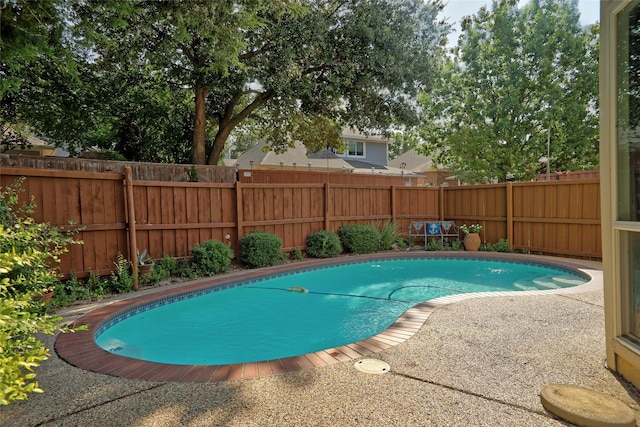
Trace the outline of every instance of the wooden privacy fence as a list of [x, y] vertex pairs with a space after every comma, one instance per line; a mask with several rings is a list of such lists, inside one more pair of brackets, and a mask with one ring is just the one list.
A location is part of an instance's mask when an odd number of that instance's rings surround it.
[[0, 154], [0, 167], [10, 167], [67, 170], [91, 172], [107, 172], [124, 173], [124, 167], [132, 168], [133, 178], [137, 180], [164, 181], [185, 182], [192, 178], [200, 182], [223, 183], [235, 183], [236, 168], [219, 166], [153, 163], [143, 162], [121, 161], [60, 157], [51, 157], [29, 156], [10, 154]]
[[413, 220], [453, 220], [458, 224], [480, 223], [484, 227], [481, 236], [484, 241], [495, 243], [501, 238], [508, 238], [514, 249], [593, 259], [601, 259], [599, 181], [595, 180], [519, 183], [458, 187], [420, 187], [332, 184], [328, 183], [284, 184], [169, 182], [133, 180], [130, 168], [123, 173], [98, 173], [3, 167], [0, 173], [0, 184], [3, 188], [21, 176], [26, 176], [20, 200], [26, 201], [33, 197], [37, 207], [33, 215], [36, 221], [79, 231], [78, 238], [84, 241], [84, 245], [74, 245], [62, 259], [61, 273], [87, 277], [93, 270], [104, 275], [113, 271], [116, 254], [121, 253], [135, 262], [136, 249], [147, 249], [152, 257], [159, 258], [165, 254], [175, 257], [189, 256], [193, 246], [211, 238], [229, 243], [237, 255], [240, 238], [251, 231], [262, 230], [276, 234], [282, 239], [285, 250], [305, 247], [307, 234], [324, 229], [335, 231], [343, 224], [356, 223], [379, 225], [390, 219], [405, 233]]
[[32, 198], [36, 205], [32, 216], [36, 222], [44, 222], [68, 230], [80, 230], [76, 238], [83, 241], [84, 245], [71, 245], [69, 253], [61, 257], [60, 271], [65, 274], [75, 271], [81, 277], [85, 277], [93, 270], [105, 276], [115, 269], [113, 263], [118, 252], [129, 256], [125, 194], [123, 183], [123, 174], [78, 172], [22, 168], [13, 168], [3, 167], [0, 171], [0, 186], [5, 187], [21, 176], [27, 177], [21, 187], [25, 190], [19, 194], [19, 203], [29, 202]]
[[481, 236], [484, 241], [495, 243], [501, 238], [507, 238], [514, 250], [527, 250], [533, 253], [541, 253], [593, 259], [602, 259], [599, 179], [592, 180], [575, 180], [544, 182], [531, 182], [445, 188], [443, 217], [454, 220], [459, 224], [479, 223], [484, 227]]

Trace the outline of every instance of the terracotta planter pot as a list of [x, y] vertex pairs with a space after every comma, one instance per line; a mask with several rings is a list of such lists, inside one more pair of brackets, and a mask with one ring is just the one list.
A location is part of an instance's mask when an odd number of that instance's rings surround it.
[[480, 233], [470, 233], [465, 236], [465, 237], [463, 242], [465, 247], [465, 250], [470, 251], [478, 251], [479, 248], [481, 244], [481, 240], [479, 234]]
[[50, 290], [41, 295], [37, 296], [36, 299], [41, 301], [46, 305], [48, 306], [50, 304], [54, 291], [52, 290]]
[[143, 265], [138, 265], [138, 273], [140, 277], [144, 277], [148, 275], [154, 264], [141, 264]]

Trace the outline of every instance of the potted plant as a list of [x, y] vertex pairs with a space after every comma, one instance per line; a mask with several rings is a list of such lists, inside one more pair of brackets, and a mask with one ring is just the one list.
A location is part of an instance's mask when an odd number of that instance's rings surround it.
[[464, 240], [463, 242], [466, 250], [471, 251], [476, 251], [480, 248], [481, 240], [479, 234], [483, 228], [478, 224], [473, 224], [468, 226], [464, 223], [460, 228], [465, 234]]
[[154, 264], [154, 260], [148, 254], [146, 248], [141, 254], [137, 249], [137, 262], [139, 274], [142, 276], [148, 275], [150, 271]]

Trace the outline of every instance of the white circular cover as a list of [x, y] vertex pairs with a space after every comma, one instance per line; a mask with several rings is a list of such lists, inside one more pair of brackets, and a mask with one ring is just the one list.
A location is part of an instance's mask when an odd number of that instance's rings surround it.
[[358, 370], [365, 373], [374, 374], [384, 374], [390, 372], [390, 365], [382, 360], [372, 359], [364, 359], [357, 361], [353, 366]]

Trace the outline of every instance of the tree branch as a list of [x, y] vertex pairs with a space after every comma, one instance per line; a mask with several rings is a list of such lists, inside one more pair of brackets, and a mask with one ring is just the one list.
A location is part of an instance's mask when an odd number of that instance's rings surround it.
[[[270, 89], [263, 93], [248, 105], [244, 109], [234, 116], [229, 118], [225, 125], [230, 125], [233, 127], [237, 126], [240, 122], [246, 118], [253, 112], [259, 108], [264, 105], [276, 95], [275, 91]], [[233, 110], [231, 108], [231, 113]], [[227, 117], [227, 114], [224, 115]]]
[[302, 76], [310, 74], [317, 72], [320, 72], [333, 69], [334, 68], [332, 65], [326, 64], [325, 65], [313, 67], [308, 68], [301, 73]]
[[247, 52], [238, 56], [240, 60], [245, 60], [250, 59], [259, 55], [267, 51], [268, 43], [265, 43], [259, 48], [250, 52]]

